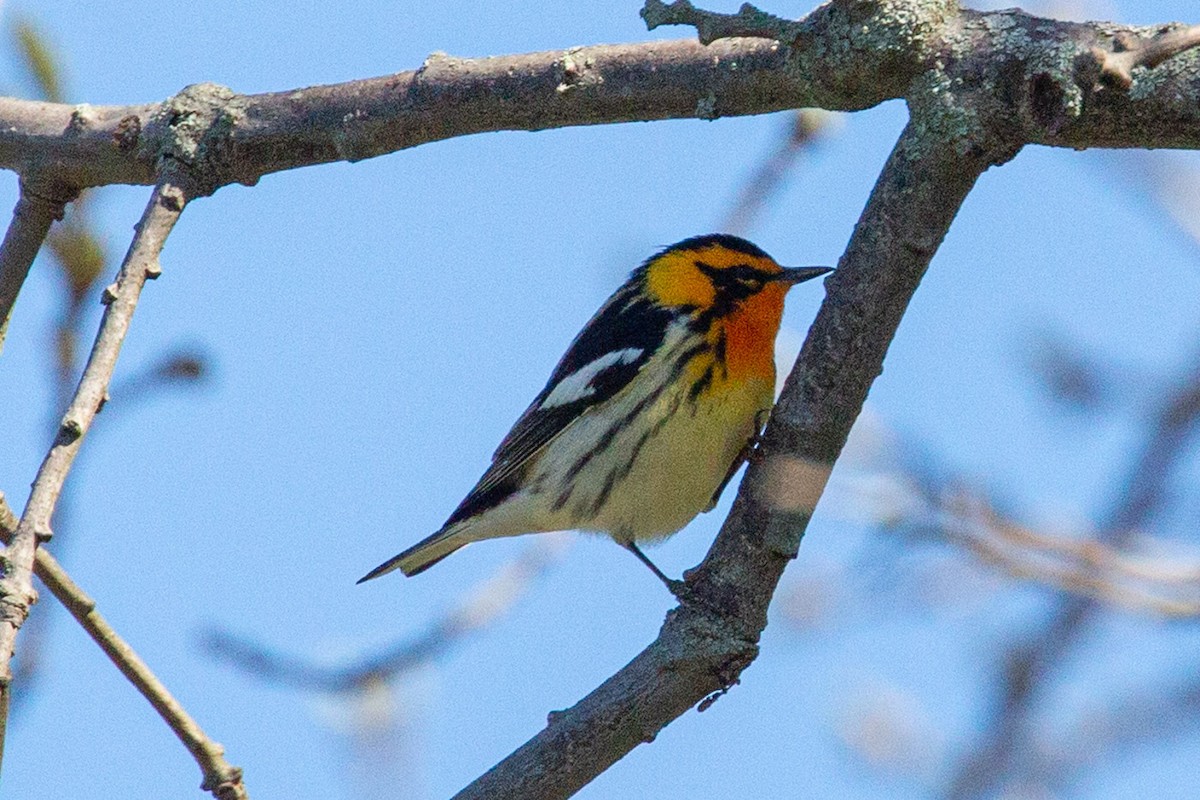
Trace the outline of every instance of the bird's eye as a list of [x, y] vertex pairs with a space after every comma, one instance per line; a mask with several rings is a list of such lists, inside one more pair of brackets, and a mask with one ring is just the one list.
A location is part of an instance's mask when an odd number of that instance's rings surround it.
[[736, 266], [728, 269], [727, 274], [737, 285], [747, 290], [756, 291], [762, 288], [764, 282], [762, 277], [757, 271], [750, 267], [746, 266]]
[[744, 264], [731, 266], [726, 268], [718, 268], [697, 260], [695, 265], [718, 286], [727, 290], [736, 289], [750, 293], [754, 293], [762, 289], [765, 284], [765, 279], [762, 273], [750, 266]]

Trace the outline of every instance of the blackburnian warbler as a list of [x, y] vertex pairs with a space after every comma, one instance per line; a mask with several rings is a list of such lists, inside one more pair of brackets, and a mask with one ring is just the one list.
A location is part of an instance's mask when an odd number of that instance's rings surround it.
[[438, 531], [366, 574], [360, 583], [398, 568], [411, 577], [471, 542], [526, 533], [576, 529], [606, 533], [641, 559], [677, 595], [683, 586], [667, 577], [637, 548], [637, 541], [664, 539], [713, 506], [755, 442], [772, 404], [775, 384], [774, 342], [780, 325], [785, 295], [791, 285], [829, 273], [828, 267], [783, 268], [753, 243], [728, 234], [694, 237], [665, 248], [638, 267], [575, 338], [545, 386], [499, 446], [482, 478]]

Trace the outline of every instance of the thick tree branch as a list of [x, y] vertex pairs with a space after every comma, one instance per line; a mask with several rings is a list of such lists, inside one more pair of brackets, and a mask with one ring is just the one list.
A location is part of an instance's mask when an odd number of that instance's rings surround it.
[[0, 249], [0, 352], [2, 350], [13, 306], [35, 259], [54, 221], [62, 219], [65, 206], [79, 193], [75, 190], [55, 185], [41, 185], [31, 180], [22, 180], [20, 196]]
[[[191, 157], [204, 163], [193, 175], [211, 190], [234, 181], [249, 184], [271, 172], [340, 160], [354, 161], [448, 138], [497, 130], [528, 130], [633, 121], [757, 114], [804, 107], [857, 111], [894, 98], [922, 96], [926, 102], [970, 93], [1005, 112], [1012, 144], [1036, 143], [1070, 147], [1200, 147], [1200, 84], [1195, 56], [1173, 39], [1165, 46], [1154, 30], [1103, 23], [1074, 23], [1033, 17], [1017, 10], [987, 13], [962, 10], [952, 0], [843, 0], [824, 4], [798, 22], [780, 21], [749, 9], [709, 34], [747, 33], [781, 36], [788, 44], [745, 38], [721, 39], [706, 47], [691, 40], [608, 45], [479, 59], [433, 54], [420, 69], [370, 79], [259, 95], [238, 95], [221, 87], [200, 84], [161, 104], [109, 107], [0, 99], [0, 166], [25, 174], [43, 173], [71, 186], [155, 182], [158, 156], [173, 144], [176, 126], [204, 122]], [[1157, 41], [1135, 63], [1149, 66], [1176, 55], [1123, 91], [1097, 91], [1102, 73], [1119, 54], [1119, 41]], [[651, 5], [646, 14], [663, 24], [679, 16], [678, 6]], [[219, 114], [196, 114], [197, 102], [219, 109]], [[690, 13], [703, 28], [704, 11]]]
[[694, 601], [670, 613], [655, 642], [572, 709], [551, 714], [547, 728], [464, 790], [457, 798], [567, 798], [640, 743], [652, 741], [662, 728], [698, 703], [710, 702], [733, 685], [756, 656], [769, 602], [785, 566], [795, 555], [815, 503], [882, 362], [905, 308], [966, 194], [986, 167], [1010, 155], [928, 139], [925, 126], [910, 125], [891, 156], [836, 273], [826, 281], [829, 291], [765, 434], [762, 455], [749, 469], [731, 513], [705, 561], [687, 577]]
[[[221, 153], [224, 160], [214, 161], [215, 181], [250, 183], [271, 172], [340, 160], [354, 161], [452, 137], [497, 130], [536, 130], [573, 125], [759, 113], [803, 105], [803, 93], [785, 72], [783, 50], [776, 42], [736, 41], [705, 48], [692, 40], [611, 46], [599, 46], [481, 59], [460, 59], [436, 52], [417, 70], [339, 84], [241, 97], [224, 90], [228, 112], [205, 146]], [[124, 107], [72, 106], [0, 98], [0, 167], [23, 171], [39, 164], [51, 164], [57, 174], [87, 186], [113, 183], [153, 183], [157, 153], [166, 137], [173, 103]]]
[[156, 278], [161, 271], [158, 258], [165, 241], [190, 196], [174, 179], [166, 179], [155, 188], [114, 284], [105, 290], [104, 301], [107, 306], [91, 353], [74, 396], [62, 420], [55, 441], [41, 465], [21, 519], [3, 556], [3, 575], [0, 579], [0, 751], [2, 755], [12, 680], [11, 663], [17, 633], [37, 598], [31, 580], [37, 545], [51, 537], [51, 516], [83, 439], [105, 400], [119, 352], [146, 279]]
[[[151, 704], [193, 756], [203, 772], [202, 788], [210, 792], [218, 800], [246, 800], [248, 795], [242, 781], [242, 771], [225, 760], [222, 745], [210, 739], [126, 641], [119, 635], [96, 609], [96, 602], [78, 586], [50, 553], [43, 548], [36, 550], [34, 572], [134, 686]], [[18, 521], [0, 492], [0, 540], [7, 546], [18, 528]]]

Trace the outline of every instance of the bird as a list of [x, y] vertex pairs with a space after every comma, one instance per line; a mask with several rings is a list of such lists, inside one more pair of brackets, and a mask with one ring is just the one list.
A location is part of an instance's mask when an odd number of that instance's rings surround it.
[[740, 466], [750, 455], [773, 404], [776, 376], [774, 345], [789, 287], [833, 271], [828, 267], [782, 267], [760, 247], [729, 233], [695, 236], [663, 248], [638, 266], [575, 337], [543, 388], [497, 448], [488, 469], [440, 529], [367, 573], [358, 584], [398, 569], [412, 577], [472, 542], [529, 533], [575, 530], [607, 534], [649, 567], [674, 595], [683, 596], [685, 583], [667, 577], [640, 549], [637, 542], [653, 542], [674, 534], [701, 512], [711, 510]]

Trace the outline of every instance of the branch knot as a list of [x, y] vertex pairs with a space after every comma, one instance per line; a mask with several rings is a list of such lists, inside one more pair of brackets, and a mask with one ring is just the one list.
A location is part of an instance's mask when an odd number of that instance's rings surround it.
[[162, 175], [170, 172], [186, 174], [189, 193], [193, 197], [210, 195], [219, 187], [231, 181], [235, 157], [233, 133], [245, 116], [245, 100], [226, 87], [210, 83], [201, 83], [188, 86], [166, 102], [147, 126], [148, 131], [163, 127], [167, 129], [164, 136], [142, 136], [143, 141], [162, 141], [156, 156], [158, 173]]

